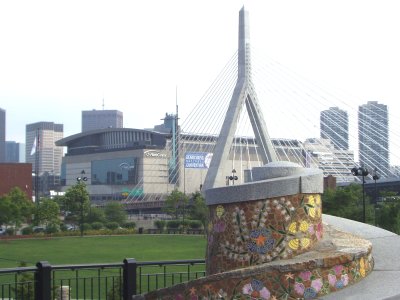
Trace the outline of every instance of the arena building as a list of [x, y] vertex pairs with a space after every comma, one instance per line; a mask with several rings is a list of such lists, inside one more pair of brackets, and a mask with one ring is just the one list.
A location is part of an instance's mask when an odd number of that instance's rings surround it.
[[[92, 203], [102, 203], [112, 200], [124, 200], [128, 202], [155, 202], [162, 201], [172, 190], [177, 189], [187, 194], [201, 190], [212, 155], [216, 140], [216, 136], [179, 133], [178, 127], [173, 121], [173, 115], [167, 115], [163, 124], [150, 130], [121, 128], [107, 128], [84, 132], [64, 138], [56, 142], [57, 146], [68, 147], [62, 162], [61, 175], [62, 191], [77, 183], [77, 178], [85, 178]], [[254, 138], [235, 138], [228, 163], [237, 177], [237, 183], [246, 182], [247, 170], [260, 165], [258, 150]], [[272, 140], [279, 157], [296, 162], [304, 161], [304, 152], [300, 143], [296, 140]], [[229, 180], [230, 174], [226, 174], [226, 184], [232, 184], [236, 183]]]

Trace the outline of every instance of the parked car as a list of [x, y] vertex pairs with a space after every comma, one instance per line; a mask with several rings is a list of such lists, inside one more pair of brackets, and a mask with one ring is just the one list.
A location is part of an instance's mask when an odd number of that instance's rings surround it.
[[74, 225], [69, 224], [65, 224], [66, 231], [67, 230], [69, 231], [76, 230], [76, 226]]
[[6, 233], [6, 229], [2, 227], [0, 227], [0, 235], [4, 235]]

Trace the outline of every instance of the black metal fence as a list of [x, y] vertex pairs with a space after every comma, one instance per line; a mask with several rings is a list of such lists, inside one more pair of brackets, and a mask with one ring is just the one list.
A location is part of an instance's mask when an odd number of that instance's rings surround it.
[[91, 299], [124, 300], [131, 299], [133, 295], [145, 293], [160, 288], [169, 286], [201, 277], [205, 275], [205, 260], [191, 260], [144, 262], [138, 262], [134, 259], [124, 259], [123, 263], [66, 265], [51, 265], [45, 261], [38, 262], [36, 267], [24, 267], [4, 269], [0, 269], [0, 300], [9, 300], [13, 299], [24, 300], [49, 300], [58, 299], [62, 300], [79, 299]]

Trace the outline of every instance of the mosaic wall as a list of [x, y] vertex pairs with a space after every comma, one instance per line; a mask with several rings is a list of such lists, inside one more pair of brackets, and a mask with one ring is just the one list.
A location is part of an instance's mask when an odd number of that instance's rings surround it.
[[207, 274], [213, 274], [264, 263], [280, 259], [287, 259], [310, 250], [322, 237], [323, 231], [321, 212], [321, 199], [319, 194], [298, 194], [278, 198], [210, 206], [210, 222], [208, 228], [208, 239], [206, 260]]
[[172, 300], [176, 300], [231, 299], [273, 300], [290, 299], [314, 299], [342, 289], [349, 285], [357, 282], [365, 277], [373, 269], [373, 260], [370, 253], [349, 262], [325, 268], [318, 268], [294, 272], [280, 272], [277, 270], [260, 271], [255, 273], [248, 269], [235, 276], [225, 276], [222, 274], [218, 274], [167, 289], [163, 289], [152, 292], [144, 296], [145, 299]]

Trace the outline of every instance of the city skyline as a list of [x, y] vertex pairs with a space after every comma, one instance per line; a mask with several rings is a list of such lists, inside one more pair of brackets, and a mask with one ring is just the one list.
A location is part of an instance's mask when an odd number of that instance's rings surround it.
[[[200, 3], [189, 3], [174, 0], [167, 3], [160, 1], [151, 4], [122, 2], [118, 4], [90, 1], [83, 3], [58, 4], [46, 1], [35, 3], [24, 2], [22, 6], [10, 3], [0, 3], [0, 33], [5, 45], [0, 51], [0, 81], [0, 106], [7, 112], [6, 141], [25, 142], [24, 131], [26, 124], [45, 121], [65, 124], [65, 136], [81, 132], [81, 111], [104, 108], [119, 110], [125, 113], [124, 128], [149, 128], [159, 123], [165, 113], [175, 112], [175, 102], [178, 101], [181, 121], [187, 116], [237, 49], [237, 21], [238, 13], [243, 4], [250, 14], [250, 32], [252, 49], [267, 56], [319, 86], [324, 84], [344, 93], [342, 100], [356, 107], [372, 100], [387, 104], [390, 116], [388, 121], [393, 122], [400, 114], [399, 104], [400, 94], [396, 87], [399, 77], [400, 60], [398, 55], [400, 47], [395, 38], [400, 23], [395, 12], [396, 1], [323, 1], [312, 1], [301, 3], [290, 1], [279, 3], [268, 1], [257, 3], [249, 1], [204, 1]], [[266, 118], [271, 137], [287, 137], [287, 129]], [[312, 125], [307, 137], [319, 136], [318, 118], [310, 117]], [[338, 102], [329, 104], [347, 110]], [[271, 115], [276, 107], [270, 104]], [[399, 130], [392, 125], [389, 130]], [[274, 99], [260, 99], [267, 102]]]

